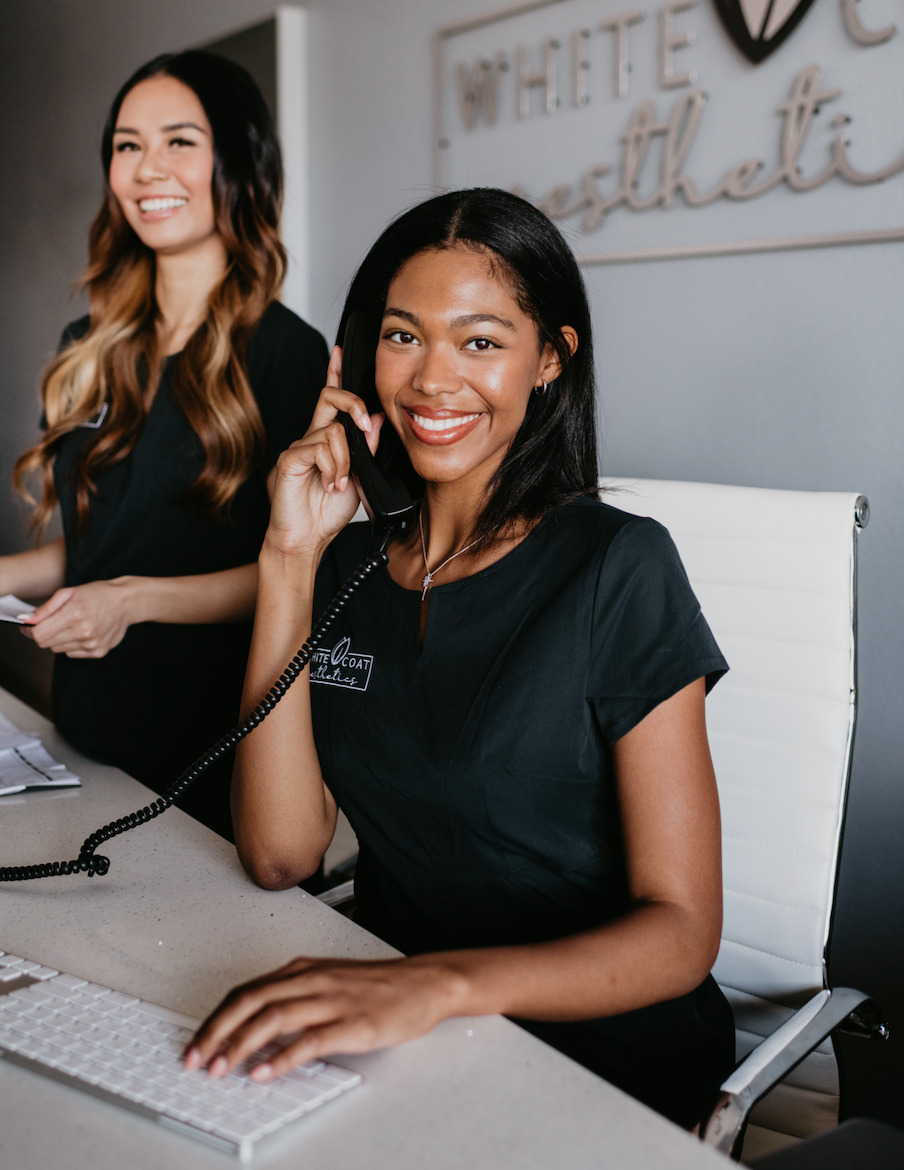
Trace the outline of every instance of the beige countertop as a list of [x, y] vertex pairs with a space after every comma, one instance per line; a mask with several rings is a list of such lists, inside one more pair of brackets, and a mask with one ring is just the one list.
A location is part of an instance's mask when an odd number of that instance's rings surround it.
[[[253, 1165], [271, 1170], [470, 1170], [630, 1167], [685, 1170], [726, 1165], [721, 1158], [669, 1123], [499, 1017], [449, 1020], [420, 1041], [363, 1056], [343, 1056], [338, 1062], [363, 1072], [365, 1084], [280, 1133], [262, 1148]], [[231, 986], [300, 954], [375, 957], [394, 954], [391, 948], [300, 890], [269, 893], [251, 884], [230, 845], [175, 808], [100, 847], [112, 863], [105, 877], [65, 876], [0, 886], [0, 947], [197, 1016], [203, 1016]], [[182, 1170], [236, 1166], [235, 1160], [129, 1113], [0, 1061], [0, 1169], [40, 1170], [59, 1165], [71, 1170]], [[18, 726], [39, 733], [50, 753], [82, 777], [82, 788], [0, 797], [0, 866], [73, 859], [91, 831], [150, 802], [155, 794], [117, 770], [85, 760], [57, 736], [49, 722], [1, 690], [0, 710]]]

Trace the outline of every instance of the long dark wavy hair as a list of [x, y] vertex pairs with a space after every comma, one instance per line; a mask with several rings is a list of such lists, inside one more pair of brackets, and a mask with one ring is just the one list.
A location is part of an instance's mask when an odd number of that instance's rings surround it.
[[[65, 346], [45, 372], [42, 384], [46, 429], [41, 440], [17, 461], [14, 480], [21, 493], [35, 503], [31, 526], [43, 534], [57, 500], [51, 467], [61, 438], [108, 406], [105, 424], [84, 444], [75, 475], [78, 529], [86, 528], [97, 476], [130, 453], [146, 418], [147, 391], [156, 385], [163, 364], [155, 336], [158, 317], [154, 295], [155, 257], [131, 229], [109, 184], [114, 132], [124, 97], [142, 81], [163, 76], [175, 78], [196, 93], [212, 129], [214, 158], [212, 193], [216, 228], [228, 254], [227, 271], [210, 296], [206, 316], [174, 364], [173, 395], [203, 445], [206, 461], [185, 502], [211, 513], [226, 507], [263, 453], [264, 429], [245, 369], [246, 346], [265, 309], [278, 293], [287, 260], [277, 233], [284, 186], [281, 155], [271, 115], [256, 84], [241, 66], [207, 51], [192, 50], [155, 57], [129, 78], [114, 99], [102, 134], [101, 157], [105, 179], [104, 201], [89, 233], [89, 265], [80, 283], [89, 292], [90, 322], [87, 333]], [[42, 475], [43, 491], [36, 504], [24, 482], [33, 471]]]
[[[598, 488], [594, 365], [589, 307], [583, 280], [570, 248], [555, 225], [530, 203], [499, 188], [471, 188], [446, 193], [413, 207], [390, 224], [370, 250], [351, 283], [336, 340], [341, 346], [350, 313], [358, 312], [371, 322], [374, 346], [391, 281], [407, 261], [425, 250], [465, 247], [486, 255], [501, 278], [508, 281], [517, 304], [537, 325], [540, 352], [551, 346], [561, 362], [561, 373], [544, 394], [531, 394], [524, 421], [490, 484], [474, 534], [482, 545], [490, 542], [522, 521], [536, 521], [556, 506], [582, 496], [597, 496]], [[395, 432], [385, 427], [378, 457], [385, 466], [398, 468], [411, 483], [410, 463]], [[573, 355], [560, 329], [571, 325], [580, 340]]]

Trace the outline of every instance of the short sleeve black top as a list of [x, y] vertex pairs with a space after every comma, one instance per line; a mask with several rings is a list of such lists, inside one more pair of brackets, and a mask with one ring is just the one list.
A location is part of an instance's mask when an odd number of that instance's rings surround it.
[[[359, 836], [360, 852], [356, 875], [357, 921], [406, 952], [538, 942], [593, 928], [627, 911], [629, 901], [610, 747], [660, 703], [702, 675], [710, 688], [727, 667], [700, 610], [672, 541], [662, 526], [589, 499], [554, 510], [512, 552], [483, 572], [453, 583], [433, 585], [425, 639], [419, 644], [420, 593], [402, 589], [382, 570], [360, 588], [311, 666], [316, 745], [326, 781]], [[711, 980], [701, 994], [621, 1017], [631, 1048], [639, 1036], [669, 1032], [684, 1071], [691, 1068], [686, 1054], [705, 1031], [704, 1085], [728, 1072], [734, 1045], [730, 1013]], [[620, 1050], [616, 1072], [607, 1053], [620, 1026], [608, 1020], [565, 1025], [528, 1025], [542, 1037], [633, 1092], [629, 1061]], [[318, 581], [317, 612], [364, 557], [368, 525], [350, 525], [324, 557]], [[653, 1094], [635, 1093], [668, 1113], [676, 1098], [669, 1088], [666, 1106]], [[715, 1056], [707, 1047], [718, 1033]], [[692, 1073], [693, 1092], [704, 1091]]]
[[[230, 507], [216, 516], [185, 505], [182, 495], [204, 466], [202, 444], [172, 397], [172, 374], [178, 355], [168, 358], [140, 437], [129, 455], [99, 476], [87, 532], [77, 533], [72, 472], [83, 443], [93, 433], [84, 427], [64, 437], [53, 465], [65, 536], [67, 585], [127, 575], [178, 576], [228, 569], [256, 560], [270, 514], [265, 478], [281, 451], [306, 432], [325, 377], [328, 352], [322, 336], [279, 302], [270, 304], [247, 348], [246, 370], [266, 431], [265, 458], [240, 487]], [[250, 622], [222, 625], [181, 625], [149, 623], [131, 626], [122, 642], [100, 660], [56, 658], [53, 691], [54, 719], [66, 737], [89, 756], [115, 764], [159, 791], [235, 721], [250, 637]], [[80, 336], [88, 326], [86, 318], [69, 327], [65, 336]]]
[[[362, 587], [311, 668], [316, 740], [325, 779], [359, 836], [358, 919], [404, 951], [538, 941], [594, 926], [625, 911], [627, 896], [610, 746], [661, 702], [701, 675], [713, 683], [726, 668], [669, 536], [661, 526], [594, 501], [579, 501], [549, 514], [514, 551], [483, 572], [448, 585], [433, 585], [426, 637], [419, 646], [419, 593], [400, 588], [384, 570]], [[317, 608], [362, 559], [366, 534], [353, 524], [334, 542], [321, 568]]]

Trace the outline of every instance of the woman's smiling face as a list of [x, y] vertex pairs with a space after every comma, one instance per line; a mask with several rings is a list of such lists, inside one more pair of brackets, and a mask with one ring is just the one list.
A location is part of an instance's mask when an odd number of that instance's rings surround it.
[[500, 263], [493, 264], [492, 254], [457, 245], [447, 249], [427, 249], [408, 260], [390, 284], [376, 356], [376, 386], [383, 410], [401, 438], [416, 472], [428, 483], [469, 482], [480, 491], [496, 472], [524, 419], [531, 392], [542, 380], [551, 381], [559, 374], [559, 362], [551, 349], [541, 352], [537, 326], [516, 301]]
[[161, 254], [191, 251], [197, 248], [222, 247], [216, 230], [212, 191], [214, 152], [212, 132], [201, 102], [190, 88], [171, 76], [156, 76], [140, 82], [125, 96], [117, 118], [109, 176], [110, 186], [133, 230], [148, 247]]

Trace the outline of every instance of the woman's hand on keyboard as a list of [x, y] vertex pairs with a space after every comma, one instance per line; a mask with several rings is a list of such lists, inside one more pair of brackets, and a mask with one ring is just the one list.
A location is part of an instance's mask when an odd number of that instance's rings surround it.
[[282, 1075], [298, 1065], [328, 1054], [362, 1052], [400, 1043], [425, 1034], [440, 1021], [456, 1013], [465, 978], [438, 955], [396, 960], [361, 962], [298, 958], [276, 971], [234, 989], [202, 1025], [185, 1052], [186, 1068], [206, 1067], [213, 1076], [223, 1076], [266, 1045], [282, 1036], [291, 1037], [279, 1053], [254, 1066], [250, 1074], [254, 1080], [266, 1081]]

